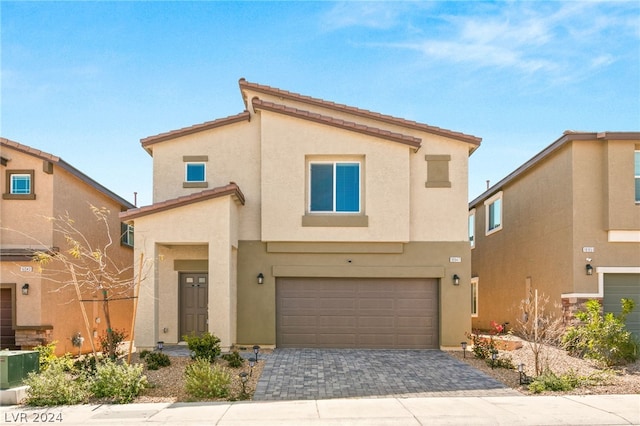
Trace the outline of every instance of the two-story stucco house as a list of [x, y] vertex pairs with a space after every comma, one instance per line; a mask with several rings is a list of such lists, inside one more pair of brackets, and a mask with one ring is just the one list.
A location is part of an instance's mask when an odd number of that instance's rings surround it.
[[517, 308], [522, 300], [529, 299], [536, 290], [549, 298], [548, 308], [568, 320], [586, 299], [602, 300], [604, 312], [621, 312], [620, 299], [624, 297], [636, 300], [636, 311], [628, 317], [628, 327], [640, 336], [640, 132], [612, 132], [592, 133], [567, 131], [560, 138], [470, 203], [470, 236], [472, 243], [472, 304], [474, 328], [487, 329], [491, 321], [508, 322], [514, 328], [521, 314]]
[[458, 345], [470, 328], [470, 249], [467, 237], [468, 156], [481, 144], [477, 137], [240, 80], [239, 87], [247, 110], [236, 115], [141, 139], [142, 146], [153, 158], [153, 204], [121, 213], [121, 219], [135, 224], [136, 258], [152, 259], [154, 268], [142, 281], [136, 324], [137, 347], [154, 347], [157, 341], [176, 344], [185, 334], [209, 331], [220, 337], [223, 347], [256, 344], [283, 347], [433, 348]]
[[[96, 218], [90, 208], [90, 204], [110, 211], [108, 222], [112, 242], [108, 254], [110, 260], [122, 270], [120, 278], [133, 278], [133, 249], [132, 232], [126, 234], [123, 240], [119, 212], [136, 207], [112, 192], [57, 156], [36, 149], [4, 138], [0, 138], [1, 160], [0, 186], [3, 190], [0, 211], [0, 243], [1, 345], [3, 349], [27, 348], [56, 341], [56, 351], [58, 355], [68, 352], [76, 354], [91, 352], [90, 337], [96, 338], [105, 333], [106, 324], [101, 295], [93, 289], [81, 287], [81, 296], [90, 327], [86, 326], [76, 291], [68, 284], [71, 280], [70, 272], [59, 263], [53, 261], [42, 270], [32, 261], [35, 251], [55, 253], [68, 249], [65, 239], [48, 218], [60, 218], [68, 214], [77, 228], [95, 248], [104, 248], [108, 240], [105, 228], [96, 224]], [[130, 335], [133, 307], [131, 298], [110, 302], [109, 311], [113, 327]], [[73, 346], [74, 337], [85, 339], [83, 344]]]

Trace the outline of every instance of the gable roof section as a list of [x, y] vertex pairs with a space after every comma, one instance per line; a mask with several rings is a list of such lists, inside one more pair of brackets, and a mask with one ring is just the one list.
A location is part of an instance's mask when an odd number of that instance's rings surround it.
[[562, 136], [501, 180], [469, 203], [469, 209], [473, 208], [480, 204], [503, 188], [505, 186], [516, 180], [523, 174], [543, 161], [554, 152], [570, 141], [591, 140], [629, 140], [640, 139], [640, 132], [581, 132], [566, 130]]
[[[474, 147], [470, 149], [470, 153], [474, 151], [480, 144], [482, 139], [478, 137], [433, 126], [366, 110], [354, 107], [336, 103], [279, 89], [272, 87], [248, 82], [245, 78], [240, 78], [239, 83], [241, 91], [247, 89], [280, 97], [280, 98], [293, 100], [304, 103], [350, 114], [408, 128], [417, 130], [457, 140], [471, 144]], [[243, 94], [243, 98], [246, 106], [248, 107], [248, 101]]]
[[191, 134], [231, 124], [250, 120], [250, 114], [247, 110], [243, 112], [232, 116], [230, 116], [175, 130], [148, 137], [141, 139], [142, 147], [151, 154], [152, 150], [151, 145], [164, 141]]
[[232, 182], [230, 184], [222, 187], [218, 187], [211, 189], [168, 200], [147, 206], [133, 209], [120, 213], [120, 219], [124, 221], [132, 220], [136, 218], [153, 214], [160, 212], [169, 210], [202, 201], [227, 196], [231, 196], [243, 205], [245, 204], [245, 197], [236, 183]]
[[351, 131], [408, 145], [418, 149], [421, 145], [421, 139], [408, 135], [388, 131], [377, 128], [314, 113], [283, 105], [261, 100], [255, 96], [252, 101], [252, 105], [254, 109], [260, 109], [278, 113], [322, 124], [328, 125]]
[[0, 146], [7, 147], [15, 150], [52, 163], [68, 172], [77, 178], [118, 203], [123, 207], [128, 209], [136, 207], [135, 205], [124, 199], [97, 182], [57, 156], [48, 153], [8, 139], [0, 137]]

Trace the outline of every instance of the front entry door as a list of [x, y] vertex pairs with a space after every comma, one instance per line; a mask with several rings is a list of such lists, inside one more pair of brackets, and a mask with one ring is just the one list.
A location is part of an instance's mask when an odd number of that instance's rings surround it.
[[208, 330], [208, 273], [182, 273], [180, 276], [180, 338], [185, 335], [194, 333], [199, 336]]

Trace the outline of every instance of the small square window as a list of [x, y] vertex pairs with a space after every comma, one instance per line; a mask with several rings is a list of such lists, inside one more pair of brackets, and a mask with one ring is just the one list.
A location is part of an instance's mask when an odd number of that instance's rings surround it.
[[185, 172], [185, 182], [205, 182], [206, 180], [205, 175], [206, 177], [206, 167], [205, 163], [186, 163]]
[[3, 199], [35, 199], [34, 182], [34, 170], [6, 170], [6, 183], [5, 192], [3, 195]]
[[28, 174], [11, 174], [11, 185], [10, 194], [18, 194], [23, 195], [31, 193], [31, 176]]

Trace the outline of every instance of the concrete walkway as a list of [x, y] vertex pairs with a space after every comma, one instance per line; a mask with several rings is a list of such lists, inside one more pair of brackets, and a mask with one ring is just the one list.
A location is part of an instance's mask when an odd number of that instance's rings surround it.
[[371, 426], [394, 425], [580, 425], [640, 425], [640, 395], [594, 395], [590, 396], [543, 396], [404, 398], [366, 398], [288, 401], [217, 403], [158, 403], [119, 405], [85, 405], [37, 409], [15, 406], [0, 408], [0, 416], [5, 424], [24, 424], [43, 423], [69, 425], [110, 425], [121, 424], [200, 425], [238, 426], [243, 425], [354, 425]]
[[267, 358], [253, 397], [253, 401], [272, 400], [305, 400], [362, 397], [489, 396], [516, 396], [521, 394], [465, 363], [458, 360], [439, 350], [380, 350], [346, 349], [277, 349]]

